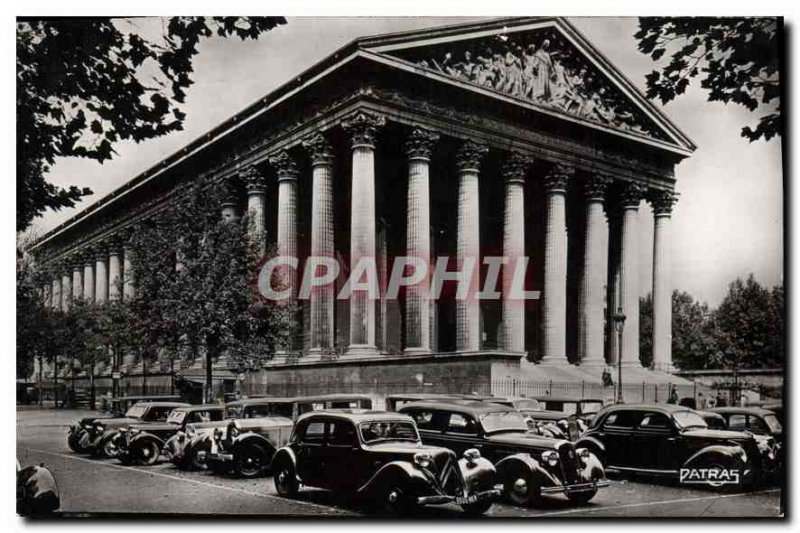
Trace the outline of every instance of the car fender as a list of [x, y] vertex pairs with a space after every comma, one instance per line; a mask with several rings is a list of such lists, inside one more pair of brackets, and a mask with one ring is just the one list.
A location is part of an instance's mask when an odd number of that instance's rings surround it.
[[96, 450], [101, 450], [105, 445], [108, 441], [116, 437], [120, 432], [116, 429], [109, 429], [111, 430], [106, 430], [99, 436], [90, 444], [90, 448]]
[[254, 433], [245, 433], [236, 437], [233, 441], [231, 448], [234, 455], [235, 456], [246, 446], [255, 444], [260, 446], [266, 450], [268, 454], [274, 455], [276, 449], [275, 445], [262, 435]]
[[[583, 479], [587, 480], [597, 480], [605, 478], [605, 470], [603, 464], [595, 454], [589, 448], [589, 457], [586, 459], [581, 458], [580, 460], [583, 467], [581, 471]], [[576, 447], [576, 451], [580, 457], [580, 448]]]
[[129, 446], [132, 449], [137, 446], [143, 445], [149, 442], [154, 442], [161, 450], [165, 444], [164, 440], [152, 434], [146, 432], [142, 432], [131, 439]]
[[531, 473], [534, 483], [540, 486], [549, 486], [560, 485], [561, 481], [555, 477], [541, 466], [539, 462], [526, 453], [519, 453], [507, 457], [497, 462], [495, 465], [498, 481], [503, 483], [512, 476], [519, 475], [519, 471], [527, 471]]
[[17, 471], [17, 512], [22, 515], [38, 515], [50, 513], [60, 508], [60, 498], [58, 486], [52, 472], [44, 466], [30, 466]]
[[[606, 454], [606, 449], [604, 443], [600, 440], [592, 436], [582, 436], [576, 442], [575, 440], [574, 446], [576, 449], [581, 448], [587, 448], [594, 456], [598, 455], [598, 451], [604, 458]], [[600, 462], [603, 463], [602, 459]]]
[[357, 491], [357, 493], [371, 495], [382, 494], [389, 484], [395, 485], [401, 483], [405, 486], [415, 487], [418, 493], [425, 489], [429, 490], [432, 483], [425, 475], [422, 470], [405, 461], [394, 461], [384, 465], [374, 473], [370, 479], [361, 487]]
[[691, 468], [703, 465], [708, 464], [712, 461], [720, 461], [726, 464], [734, 463], [740, 465], [745, 465], [742, 456], [744, 452], [743, 447], [736, 445], [710, 445], [698, 451], [683, 463], [682, 468]]
[[302, 482], [297, 471], [297, 462], [295, 453], [290, 447], [283, 447], [276, 451], [272, 458], [270, 465], [270, 470], [273, 472], [277, 472], [279, 468], [290, 465], [298, 482]]
[[458, 462], [461, 473], [467, 487], [476, 487], [480, 490], [487, 490], [494, 487], [496, 476], [496, 468], [490, 461], [485, 458], [481, 457], [476, 459], [473, 459], [471, 463], [466, 459], [462, 458]]

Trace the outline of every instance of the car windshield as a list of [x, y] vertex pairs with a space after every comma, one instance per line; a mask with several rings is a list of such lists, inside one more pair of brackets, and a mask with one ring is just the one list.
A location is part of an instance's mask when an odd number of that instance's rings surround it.
[[186, 417], [188, 413], [186, 411], [174, 410], [169, 414], [167, 419], [167, 423], [176, 424], [181, 424]]
[[241, 417], [243, 409], [243, 405], [238, 405], [236, 406], [230, 406], [226, 408], [225, 417], [226, 419], [237, 418]]
[[416, 428], [412, 422], [400, 421], [375, 421], [360, 424], [359, 428], [362, 438], [365, 443], [369, 444], [381, 441], [394, 440], [398, 440], [414, 442], [418, 442], [419, 438], [417, 433]]
[[540, 404], [538, 400], [532, 399], [527, 399], [525, 400], [520, 400], [516, 401], [516, 408], [519, 410], [541, 410]]
[[780, 423], [777, 418], [773, 415], [767, 415], [762, 417], [769, 427], [770, 431], [774, 433], [782, 432], [782, 427]]
[[702, 417], [696, 413], [691, 411], [678, 411], [673, 414], [673, 417], [678, 426], [685, 429], [692, 428], [707, 428], [708, 426]]
[[135, 404], [127, 411], [125, 416], [131, 418], [141, 418], [146, 411], [147, 406], [142, 404]]
[[508, 411], [506, 412], [495, 412], [483, 414], [480, 418], [484, 431], [488, 433], [500, 431], [515, 431], [519, 430], [528, 431], [528, 426], [523, 415], [516, 411]]

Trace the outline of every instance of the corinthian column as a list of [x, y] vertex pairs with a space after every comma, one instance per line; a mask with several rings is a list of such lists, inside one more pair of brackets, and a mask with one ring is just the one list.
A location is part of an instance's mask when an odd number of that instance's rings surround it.
[[[318, 133], [302, 143], [311, 156], [312, 168], [312, 216], [311, 257], [334, 258], [333, 209], [333, 149], [323, 134]], [[334, 348], [334, 311], [335, 297], [333, 284], [313, 287], [310, 296], [310, 325], [311, 353], [319, 353]]]
[[73, 270], [72, 277], [72, 300], [74, 301], [83, 298], [83, 262], [76, 258], [73, 258], [72, 265]]
[[620, 300], [623, 312], [626, 317], [622, 335], [622, 358], [621, 362], [623, 366], [641, 366], [639, 358], [639, 330], [638, 241], [638, 207], [644, 193], [644, 187], [635, 183], [630, 183], [624, 187], [621, 197], [622, 212], [620, 288]]
[[406, 150], [408, 157], [407, 230], [406, 234], [407, 246], [407, 256], [420, 259], [429, 268], [429, 274], [418, 284], [406, 287], [405, 295], [405, 353], [429, 353], [431, 345], [430, 269], [431, 265], [431, 232], [429, 167], [431, 151], [440, 134], [416, 127], [410, 134], [406, 142]]
[[569, 362], [566, 355], [566, 294], [567, 270], [566, 198], [566, 188], [568, 180], [574, 175], [574, 168], [564, 165], [556, 164], [545, 177], [544, 182], [546, 193], [546, 208], [547, 212], [545, 245], [543, 325], [544, 335], [542, 364], [565, 365]]
[[94, 264], [94, 256], [92, 250], [86, 250], [84, 257], [83, 295], [84, 300], [88, 303], [94, 303], [95, 299], [95, 287]]
[[225, 178], [223, 183], [224, 197], [220, 206], [221, 212], [221, 218], [226, 221], [231, 221], [238, 218], [237, 206], [236, 189], [231, 177]]
[[122, 274], [123, 284], [123, 301], [131, 301], [135, 296], [134, 274], [132, 264], [132, 252], [128, 246], [123, 246], [123, 270]]
[[[362, 112], [358, 112], [342, 122], [342, 127], [351, 134], [352, 147], [351, 222], [350, 232], [351, 242], [350, 260], [351, 272], [361, 260], [367, 260], [377, 272], [376, 255], [375, 171], [374, 153], [377, 131], [385, 125], [385, 117]], [[350, 299], [350, 343], [347, 354], [356, 355], [377, 355], [376, 343], [375, 302], [380, 287], [373, 287], [372, 291], [356, 290], [352, 292]]]
[[122, 276], [121, 253], [121, 243], [115, 239], [112, 242], [109, 248], [108, 264], [109, 274], [109, 284], [108, 289], [109, 299], [112, 300], [117, 301], [121, 299], [121, 284]]
[[54, 269], [54, 278], [52, 281], [52, 308], [55, 310], [62, 310], [61, 278], [58, 273], [58, 269]]
[[582, 365], [604, 365], [604, 329], [605, 281], [607, 266], [607, 254], [604, 248], [604, 235], [608, 232], [603, 210], [604, 199], [607, 186], [610, 182], [609, 178], [600, 174], [593, 174], [585, 184], [584, 195], [586, 203], [585, 243], [582, 282], [579, 298], [579, 332], [578, 353]]
[[246, 185], [247, 193], [248, 229], [248, 235], [250, 239], [256, 247], [259, 257], [263, 257], [266, 250], [265, 212], [266, 208], [266, 184], [263, 174], [254, 166], [249, 166], [241, 173], [241, 177]]
[[515, 275], [524, 277], [524, 272], [516, 274], [517, 261], [525, 256], [525, 228], [524, 185], [526, 172], [531, 161], [529, 157], [513, 152], [504, 164], [501, 172], [505, 183], [505, 198], [503, 244], [503, 253], [508, 262], [503, 269], [503, 303], [502, 312], [503, 334], [503, 345], [506, 350], [514, 352], [525, 352], [525, 301], [521, 295], [512, 294], [512, 286]]
[[108, 299], [108, 257], [107, 252], [104, 246], [101, 246], [97, 251], [95, 258], [96, 259], [95, 270], [95, 303], [105, 303]]
[[[281, 151], [277, 156], [270, 158], [270, 164], [276, 169], [278, 178], [278, 211], [277, 234], [277, 255], [289, 258], [294, 258], [298, 257], [297, 242], [297, 184], [298, 172], [296, 163], [286, 151]], [[296, 294], [296, 272], [288, 267], [283, 272], [284, 282], [290, 291], [290, 299], [294, 301]]]
[[62, 266], [61, 291], [62, 295], [62, 310], [66, 312], [71, 307], [73, 291], [72, 290], [72, 279], [69, 262], [64, 262]]
[[457, 232], [457, 269], [462, 272], [471, 260], [473, 267], [468, 279], [462, 279], [462, 283], [470, 283], [466, 299], [456, 299], [457, 334], [456, 349], [462, 352], [479, 351], [481, 336], [481, 324], [480, 303], [478, 296], [480, 277], [479, 175], [480, 163], [488, 152], [488, 147], [468, 141], [462, 145], [457, 154], [457, 163], [459, 178], [458, 197]]
[[671, 279], [671, 241], [670, 225], [672, 208], [676, 198], [673, 191], [657, 191], [651, 198], [654, 217], [653, 256], [653, 357], [654, 369], [665, 371], [674, 371], [671, 353], [672, 292]]

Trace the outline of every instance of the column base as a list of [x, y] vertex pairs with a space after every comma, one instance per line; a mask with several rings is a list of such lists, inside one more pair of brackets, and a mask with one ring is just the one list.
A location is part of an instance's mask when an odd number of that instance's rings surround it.
[[600, 357], [600, 358], [596, 357], [592, 357], [579, 361], [579, 365], [583, 367], [601, 367], [609, 365], [604, 358]]
[[572, 366], [565, 354], [564, 356], [553, 356], [545, 357], [537, 364], [547, 366]]
[[403, 350], [403, 353], [407, 355], [422, 355], [431, 353], [430, 349], [423, 347], [408, 347]]
[[654, 364], [653, 369], [654, 370], [669, 373], [675, 373], [680, 370], [671, 363], [660, 363], [658, 364]]
[[376, 346], [372, 345], [349, 345], [345, 353], [345, 357], [371, 357], [378, 356], [379, 352]]

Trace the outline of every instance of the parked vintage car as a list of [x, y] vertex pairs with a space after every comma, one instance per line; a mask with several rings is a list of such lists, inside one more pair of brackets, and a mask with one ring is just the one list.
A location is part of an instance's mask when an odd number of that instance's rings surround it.
[[700, 415], [706, 423], [707, 427], [710, 429], [716, 429], [723, 430], [727, 429], [727, 423], [724, 417], [720, 414], [708, 411], [696, 411], [698, 415]]
[[379, 412], [350, 412], [343, 410], [308, 413], [299, 419], [288, 444], [276, 453], [272, 462], [276, 490], [282, 496], [293, 497], [297, 494], [300, 484], [365, 496], [400, 513], [412, 512], [416, 506], [455, 503], [470, 515], [480, 515], [487, 511], [500, 492], [495, 487], [495, 468], [474, 449], [466, 450], [460, 458], [446, 448], [423, 445], [412, 418], [402, 414]]
[[96, 417], [86, 417], [72, 424], [68, 429], [67, 443], [70, 449], [78, 453], [86, 453], [90, 451], [87, 447], [91, 440], [91, 438], [84, 437], [88, 433], [93, 433], [92, 427], [97, 423], [104, 420], [124, 418], [128, 416], [127, 413], [136, 403], [150, 401], [148, 402], [161, 401], [177, 401], [180, 397], [172, 395], [167, 396], [126, 396], [109, 399], [106, 403], [106, 408], [103, 415]]
[[60, 507], [60, 495], [57, 483], [51, 471], [43, 465], [22, 467], [17, 460], [16, 465], [16, 512], [23, 516], [39, 516], [51, 514]]
[[[746, 432], [709, 429], [703, 418], [695, 411], [682, 406], [670, 404], [654, 404], [650, 405], [616, 405], [607, 407], [598, 413], [592, 425], [576, 444], [593, 452], [607, 468], [625, 472], [678, 477], [682, 469], [707, 472], [714, 471], [713, 476], [721, 479], [728, 472], [736, 472], [730, 476], [732, 480], [739, 479], [737, 486], [744, 486], [760, 480], [764, 473], [766, 453], [761, 450], [752, 434]], [[728, 483], [719, 487], [731, 487]]]
[[85, 434], [81, 437], [80, 446], [87, 452], [99, 457], [114, 457], [117, 452], [117, 448], [113, 440], [119, 428], [142, 422], [165, 422], [172, 410], [181, 407], [188, 407], [190, 404], [175, 402], [160, 402], [140, 401], [133, 405], [126, 413], [125, 417], [102, 419], [97, 420], [90, 426], [86, 428]]
[[387, 396], [385, 400], [385, 410], [389, 412], [395, 412], [401, 407], [409, 403], [424, 401], [451, 401], [460, 399], [462, 396], [456, 395], [425, 393], [409, 393], [407, 394], [392, 394]]
[[248, 401], [247, 409], [243, 409], [243, 418], [237, 418], [229, 421], [225, 429], [217, 427], [213, 431], [211, 447], [208, 453], [199, 452], [197, 457], [216, 473], [231, 473], [243, 477], [256, 477], [265, 473], [276, 450], [286, 444], [295, 420], [305, 412], [329, 409], [370, 409], [372, 405], [371, 399], [365, 395], [330, 394], [326, 395], [282, 398], [266, 398]]
[[225, 406], [212, 404], [176, 408], [171, 411], [165, 421], [143, 422], [119, 428], [115, 436], [111, 439], [109, 447], [116, 447], [114, 454], [121, 463], [126, 464], [149, 465], [157, 463], [168, 439], [191, 423], [198, 423], [224, 420]]
[[761, 407], [722, 407], [709, 409], [709, 411], [721, 415], [726, 421], [727, 429], [738, 431], [748, 431], [757, 435], [764, 435], [771, 436], [777, 443], [781, 443], [783, 439], [782, 425], [778, 420], [774, 412]]
[[517, 505], [537, 505], [542, 503], [544, 495], [565, 494], [574, 504], [586, 503], [594, 497], [598, 489], [608, 485], [602, 464], [589, 450], [577, 448], [567, 440], [546, 437], [530, 432], [523, 415], [510, 407], [488, 402], [461, 401], [452, 403], [432, 402], [413, 403], [401, 408], [400, 412], [411, 416], [415, 421], [424, 444], [447, 447], [459, 454], [473, 447], [496, 466], [498, 479], [503, 485], [507, 498]]
[[578, 418], [589, 424], [594, 416], [605, 406], [604, 400], [596, 398], [587, 398], [577, 399], [566, 397], [544, 396], [536, 398], [539, 402], [543, 410], [563, 412], [566, 415], [573, 415]]
[[[250, 418], [258, 413], [259, 405], [251, 403], [254, 400], [236, 400], [226, 404], [224, 417], [220, 420], [197, 422], [190, 422], [168, 439], [163, 448], [163, 453], [177, 468], [185, 470], [200, 470], [206, 467], [204, 460], [211, 448], [214, 427], [225, 428], [230, 420], [236, 418]], [[204, 452], [202, 462], [198, 454], [200, 451]]]

